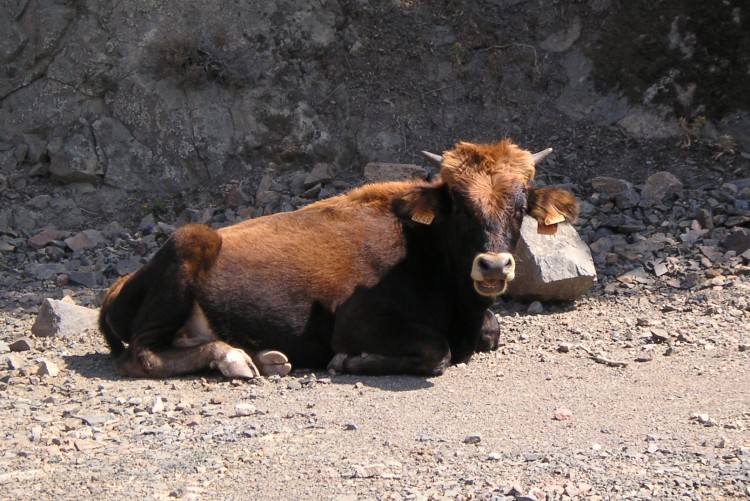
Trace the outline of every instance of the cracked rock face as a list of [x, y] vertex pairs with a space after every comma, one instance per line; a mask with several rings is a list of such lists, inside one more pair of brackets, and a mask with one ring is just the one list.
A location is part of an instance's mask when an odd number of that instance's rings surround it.
[[[601, 2], [573, 2], [562, 17], [520, 5], [507, 9], [508, 2], [439, 6], [409, 2], [382, 3], [286, 0], [275, 2], [247, 2], [208, 14], [202, 5], [171, 0], [120, 5], [84, 1], [79, 5], [42, 0], [9, 2], [0, 14], [0, 184], [15, 189], [33, 177], [61, 183], [113, 187], [124, 192], [175, 195], [241, 179], [257, 184], [267, 169], [304, 170], [321, 163], [358, 175], [368, 162], [415, 162], [421, 149], [440, 151], [460, 140], [489, 141], [508, 135], [531, 148], [556, 147], [556, 169], [588, 180], [596, 176], [620, 177], [652, 160], [622, 147], [622, 134], [645, 142], [687, 133], [689, 142], [698, 140], [695, 121], [678, 126], [679, 117], [663, 113], [672, 90], [652, 105], [642, 99], [628, 101], [628, 93], [602, 90], [594, 78], [602, 72], [598, 43], [603, 25], [620, 20], [621, 29], [639, 32], [637, 22], [621, 22], [630, 7]], [[723, 133], [723, 160], [748, 150], [749, 115], [741, 111], [714, 117], [704, 133], [717, 145]], [[659, 79], [688, 55], [680, 48], [694, 23], [679, 11], [683, 3], [672, 0], [664, 7], [681, 38], [668, 47], [643, 85], [665, 84]], [[743, 28], [747, 15], [739, 2], [724, 2], [711, 20]], [[685, 115], [700, 113], [702, 88], [698, 81]], [[685, 155], [674, 155], [662, 169], [682, 170]], [[628, 208], [640, 202], [624, 191], [620, 205]], [[701, 37], [690, 43], [693, 55], [701, 54]], [[727, 57], [747, 57], [726, 47]], [[577, 142], [575, 150], [560, 138]], [[524, 36], [510, 36], [524, 26]], [[675, 97], [685, 102], [685, 90]], [[619, 30], [608, 35], [621, 39]]]

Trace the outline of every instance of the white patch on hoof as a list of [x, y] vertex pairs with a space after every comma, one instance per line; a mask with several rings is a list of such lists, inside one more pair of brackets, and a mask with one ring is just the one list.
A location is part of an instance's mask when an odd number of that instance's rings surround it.
[[212, 368], [216, 368], [226, 377], [231, 379], [235, 378], [250, 379], [259, 376], [260, 373], [248, 355], [242, 350], [234, 348], [227, 352], [222, 360], [215, 361], [211, 364]]
[[266, 377], [275, 375], [286, 376], [291, 371], [292, 367], [288, 360], [287, 356], [283, 352], [272, 350], [265, 350], [255, 354], [255, 362], [260, 369], [260, 373]]
[[334, 356], [329, 363], [327, 367], [328, 369], [339, 373], [343, 372], [343, 366], [344, 362], [347, 358], [348, 354], [340, 353]]

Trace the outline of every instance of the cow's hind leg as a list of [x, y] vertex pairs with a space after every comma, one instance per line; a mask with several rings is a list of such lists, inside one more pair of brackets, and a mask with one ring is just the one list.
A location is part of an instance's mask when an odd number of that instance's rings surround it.
[[249, 379], [260, 375], [261, 373], [252, 360], [243, 350], [233, 347], [222, 341], [212, 341], [207, 343], [189, 347], [170, 347], [158, 348], [134, 346], [128, 347], [117, 359], [118, 372], [123, 376], [132, 377], [164, 378], [195, 373], [203, 370], [212, 369], [219, 370], [226, 378], [238, 378]]

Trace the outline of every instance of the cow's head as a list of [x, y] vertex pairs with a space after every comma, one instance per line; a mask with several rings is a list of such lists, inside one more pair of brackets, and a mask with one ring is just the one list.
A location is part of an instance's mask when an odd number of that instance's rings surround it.
[[534, 154], [520, 148], [508, 140], [495, 144], [480, 145], [463, 142], [441, 156], [425, 153], [434, 164], [439, 165], [441, 180], [429, 185], [417, 187], [394, 202], [394, 209], [397, 215], [418, 225], [435, 225], [449, 251], [450, 257], [459, 267], [469, 273], [475, 292], [484, 297], [494, 297], [503, 293], [515, 275], [515, 262], [512, 254], [517, 244], [524, 215], [529, 214], [538, 220], [540, 232], [553, 233], [558, 222], [575, 220], [578, 213], [578, 202], [572, 194], [563, 190], [551, 188], [532, 188], [536, 165], [550, 153], [550, 149]]

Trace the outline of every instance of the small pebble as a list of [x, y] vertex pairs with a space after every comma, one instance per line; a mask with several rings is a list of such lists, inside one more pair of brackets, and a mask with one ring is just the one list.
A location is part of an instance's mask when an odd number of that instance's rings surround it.
[[476, 444], [480, 443], [482, 439], [481, 434], [477, 433], [471, 433], [467, 435], [466, 435], [463, 441], [467, 444]]
[[34, 344], [30, 339], [26, 338], [22, 338], [17, 340], [9, 345], [10, 351], [17, 352], [28, 351], [34, 349]]
[[256, 414], [256, 409], [254, 405], [249, 403], [238, 403], [235, 407], [235, 416], [250, 416]]

